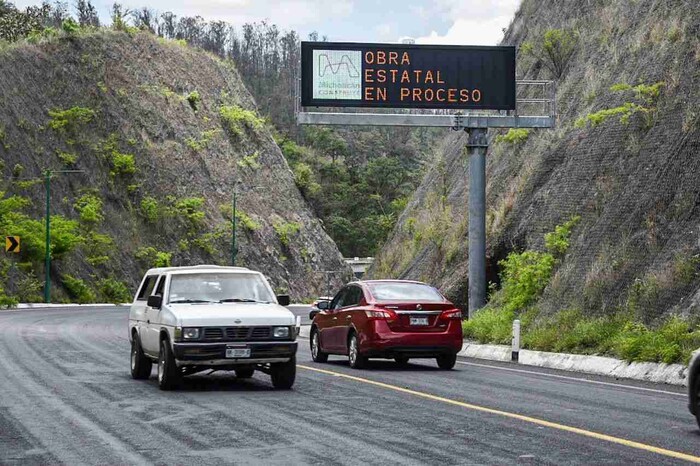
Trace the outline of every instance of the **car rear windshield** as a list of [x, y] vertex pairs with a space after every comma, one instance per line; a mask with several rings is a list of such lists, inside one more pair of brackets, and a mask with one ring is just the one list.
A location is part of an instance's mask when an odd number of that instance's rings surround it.
[[275, 299], [265, 281], [260, 275], [248, 273], [195, 273], [191, 274], [176, 274], [172, 275], [169, 294], [169, 303], [244, 302], [274, 302]]
[[373, 296], [378, 301], [405, 301], [428, 302], [444, 302], [443, 296], [434, 288], [428, 285], [413, 283], [374, 283], [368, 285]]

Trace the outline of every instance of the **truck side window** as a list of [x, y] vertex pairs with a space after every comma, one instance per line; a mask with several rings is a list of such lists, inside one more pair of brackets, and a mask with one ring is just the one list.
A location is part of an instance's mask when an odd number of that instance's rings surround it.
[[152, 276], [148, 276], [141, 287], [139, 291], [137, 296], [137, 300], [141, 301], [145, 301], [150, 296], [158, 278], [157, 274]]
[[165, 281], [165, 275], [162, 275], [159, 280], [154, 292], [152, 293], [155, 295], [163, 296], [164, 287]]

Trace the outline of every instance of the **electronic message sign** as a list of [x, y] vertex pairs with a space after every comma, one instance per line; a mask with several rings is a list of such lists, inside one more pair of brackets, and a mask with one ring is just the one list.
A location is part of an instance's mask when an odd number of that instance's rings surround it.
[[419, 45], [315, 42], [302, 42], [301, 102], [303, 107], [361, 107], [511, 110], [515, 109], [515, 47]]

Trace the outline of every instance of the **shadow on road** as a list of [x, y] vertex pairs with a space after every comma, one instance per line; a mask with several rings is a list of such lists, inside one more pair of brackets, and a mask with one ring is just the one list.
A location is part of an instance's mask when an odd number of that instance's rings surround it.
[[[393, 372], [447, 372], [438, 368], [437, 366], [433, 367], [428, 365], [430, 360], [426, 359], [423, 364], [414, 363], [410, 362], [404, 365], [397, 364], [395, 361], [387, 360], [368, 360], [364, 369], [358, 371], [359, 374], [363, 370], [377, 370]], [[346, 360], [335, 360], [329, 359], [327, 364], [340, 367], [349, 367], [349, 362]]]

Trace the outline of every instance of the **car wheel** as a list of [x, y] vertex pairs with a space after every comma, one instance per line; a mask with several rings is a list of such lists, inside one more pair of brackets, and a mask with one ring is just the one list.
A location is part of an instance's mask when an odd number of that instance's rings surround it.
[[695, 378], [694, 382], [695, 398], [695, 412], [696, 422], [700, 428], [700, 372]]
[[160, 390], [172, 390], [176, 388], [181, 381], [181, 374], [176, 364], [175, 359], [167, 339], [162, 339], [160, 347], [160, 351], [158, 363], [158, 382]]
[[408, 364], [409, 360], [409, 358], [400, 356], [401, 357], [396, 357], [394, 358], [396, 363], [400, 366], [405, 366]]
[[314, 329], [311, 335], [310, 346], [312, 357], [313, 362], [323, 363], [327, 362], [328, 358], [328, 353], [324, 353], [321, 349], [320, 342], [320, 335], [318, 330]]
[[348, 356], [350, 367], [356, 369], [360, 369], [364, 368], [366, 364], [367, 358], [361, 355], [359, 351], [359, 342], [357, 334], [353, 333], [349, 341], [349, 347]]
[[241, 369], [237, 369], [235, 370], [236, 376], [237, 378], [242, 379], [247, 379], [252, 377], [254, 373], [254, 369], [252, 368], [243, 368]]
[[270, 373], [273, 386], [277, 389], [291, 389], [295, 381], [296, 371], [296, 357], [292, 356], [288, 362], [271, 364]]
[[138, 334], [133, 336], [131, 344], [131, 377], [138, 380], [149, 379], [152, 369], [152, 361], [144, 354], [140, 344], [140, 340]]
[[455, 354], [451, 354], [447, 355], [441, 355], [436, 358], [439, 368], [445, 370], [450, 370], [454, 367], [456, 363], [457, 355]]

